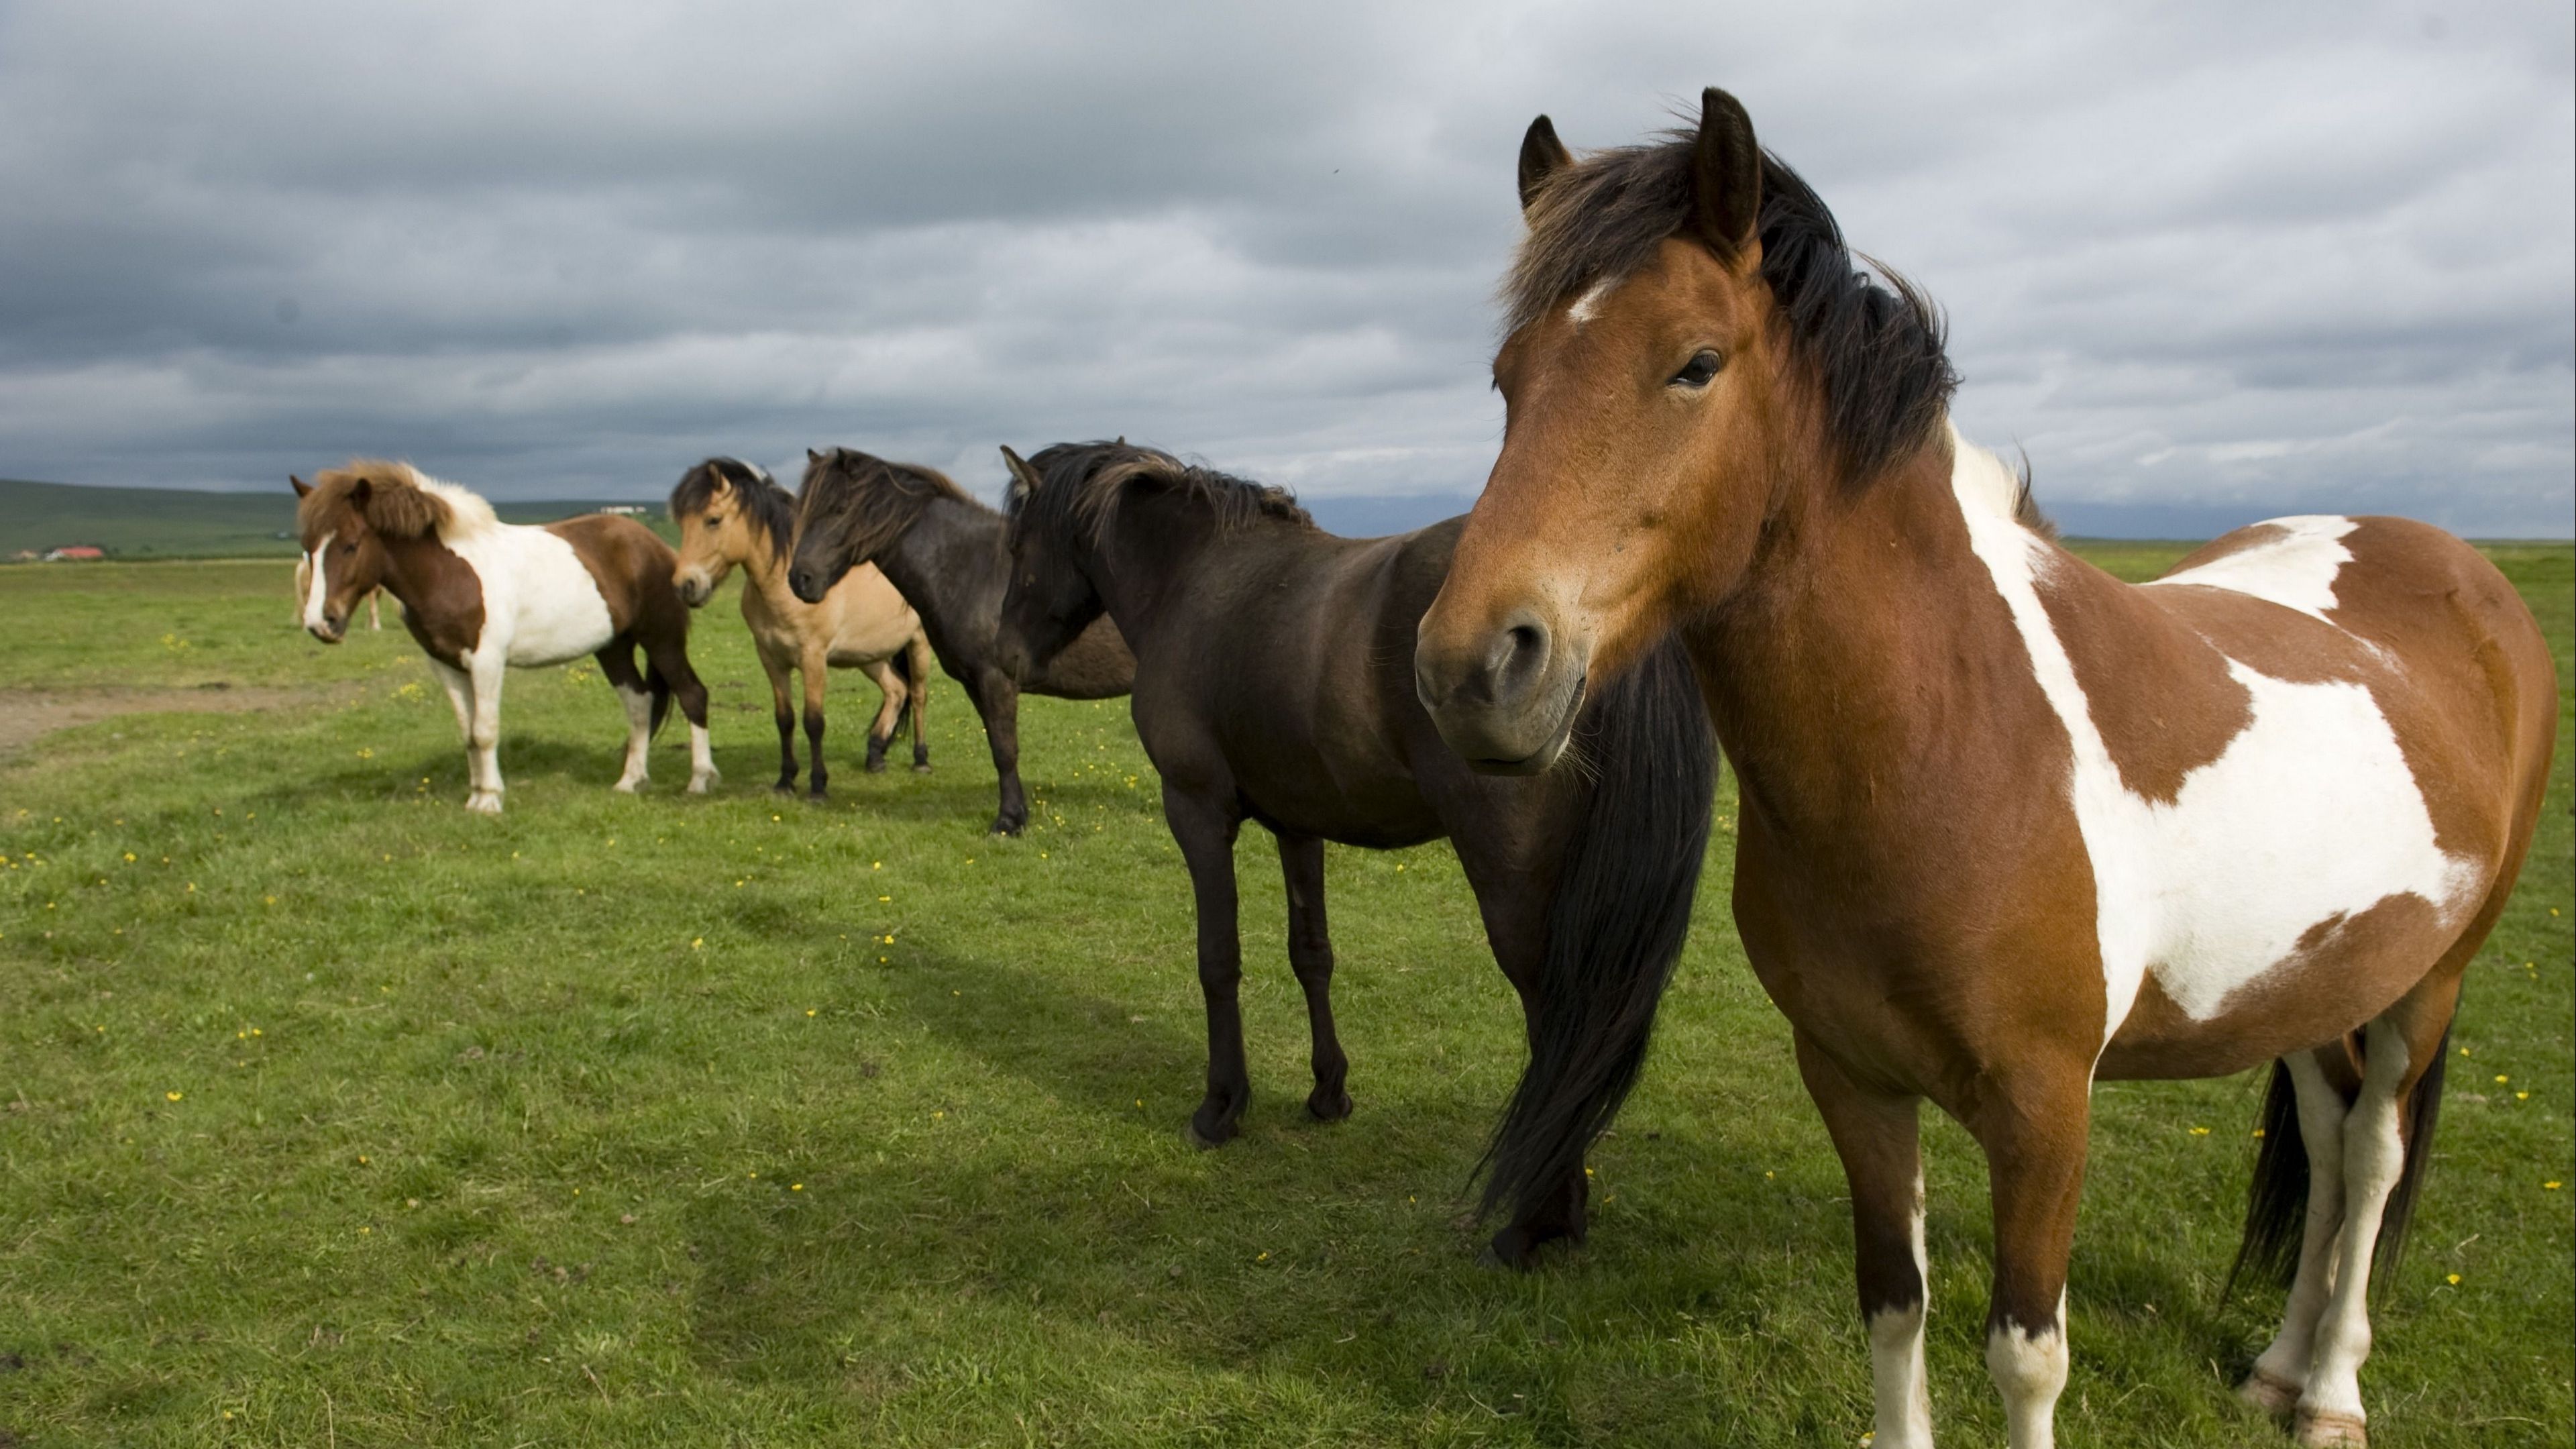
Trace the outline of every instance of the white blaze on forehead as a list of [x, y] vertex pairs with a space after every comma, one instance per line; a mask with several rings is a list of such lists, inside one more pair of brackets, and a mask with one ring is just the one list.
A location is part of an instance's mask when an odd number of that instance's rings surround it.
[[304, 622], [309, 629], [322, 626], [327, 600], [326, 569], [324, 559], [325, 548], [315, 548], [308, 553], [306, 559], [307, 581]]
[[1968, 444], [1954, 432], [1954, 489], [1974, 550], [1991, 575], [2031, 659], [2036, 683], [2070, 738], [2069, 794], [2095, 879], [2098, 942], [2106, 997], [2105, 1044], [2119, 1030], [2150, 972], [2174, 1003], [2195, 1020], [2212, 1019], [2230, 994], [2290, 958], [2311, 928], [2362, 913], [2391, 896], [2416, 895], [2450, 918], [2474, 901], [2482, 873], [2475, 862], [2440, 851], [2424, 799], [2384, 714], [2366, 687], [2350, 682], [2299, 683], [2274, 679], [2229, 659], [2228, 672], [2250, 695], [2251, 719], [2216, 759], [2189, 772], [2171, 804], [2159, 804], [2126, 789], [2064, 648], [2040, 600], [2038, 582], [2059, 558], [2011, 517], [2016, 480], [1992, 454]]
[[2352, 519], [2340, 516], [2299, 516], [2269, 520], [2259, 526], [2279, 531], [2263, 541], [2185, 571], [2153, 581], [2157, 585], [2187, 584], [2217, 587], [2265, 599], [2324, 620], [2327, 612], [2338, 605], [2334, 587], [2342, 566], [2354, 558], [2342, 540], [2359, 526]]
[[1578, 328], [1596, 315], [1599, 307], [1616, 288], [1617, 282], [1604, 280], [1597, 283], [1580, 296], [1569, 308], [1567, 314], [1570, 321]]

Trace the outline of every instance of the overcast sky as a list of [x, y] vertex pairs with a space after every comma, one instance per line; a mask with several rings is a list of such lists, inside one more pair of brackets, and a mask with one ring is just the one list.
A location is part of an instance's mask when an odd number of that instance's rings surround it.
[[1496, 282], [1519, 232], [1513, 165], [1522, 128], [1542, 110], [1577, 149], [1634, 141], [1713, 82], [1743, 98], [1765, 143], [1813, 181], [1858, 247], [1918, 279], [1949, 311], [1969, 435], [2029, 450], [2045, 501], [2080, 527], [2142, 531], [2306, 509], [2403, 511], [2480, 534], [2576, 532], [2576, 45], [2565, 0], [2480, 5], [1622, 4], [951, 5], [540, 3], [0, 4], [0, 477], [261, 489], [357, 452], [395, 455], [499, 497], [657, 497], [699, 456], [728, 451], [786, 471], [808, 445], [842, 443], [945, 467], [989, 495], [1002, 479], [992, 446], [1123, 433], [1294, 487], [1309, 497], [1472, 493], [1491, 464], [1502, 413], [1487, 385]]

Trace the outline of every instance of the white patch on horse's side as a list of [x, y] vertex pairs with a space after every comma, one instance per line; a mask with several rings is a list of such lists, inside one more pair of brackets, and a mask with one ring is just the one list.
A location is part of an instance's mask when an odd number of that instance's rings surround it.
[[2156, 585], [2188, 584], [2221, 588], [2274, 602], [2326, 621], [2326, 612], [2338, 606], [2334, 586], [2343, 565], [2354, 558], [2342, 540], [2359, 526], [2352, 519], [2338, 515], [2279, 517], [2254, 526], [2280, 530], [2273, 537], [2190, 569], [2152, 581]]
[[1604, 280], [1597, 283], [1580, 296], [1568, 309], [1567, 314], [1570, 321], [1578, 328], [1593, 318], [1596, 314], [1600, 305], [1616, 287], [1616, 281]]
[[613, 621], [598, 585], [570, 543], [543, 527], [494, 523], [486, 528], [442, 534], [442, 541], [474, 570], [483, 592], [486, 618], [475, 652], [498, 649], [507, 665], [537, 668], [566, 662], [597, 652], [614, 636]]
[[2366, 688], [2349, 682], [2297, 683], [2273, 679], [2231, 660], [2228, 671], [2251, 694], [2251, 721], [2215, 760], [2188, 773], [2173, 803], [2160, 805], [2126, 789], [2039, 595], [2038, 578], [2059, 558], [2012, 518], [2017, 481], [1994, 455], [1966, 443], [1954, 430], [1954, 489], [1976, 554], [1988, 569], [2031, 659], [2036, 682], [2068, 734], [2072, 758], [2069, 794], [2095, 879], [2098, 942], [2106, 995], [2105, 1046], [2124, 1022], [2148, 973], [2194, 1021], [2214, 1018], [2230, 994], [2290, 958], [2312, 927], [2360, 914], [2391, 896], [2413, 894], [2449, 917], [2476, 899], [2478, 865], [2439, 850], [2427, 806], [2384, 714]]
[[308, 630], [319, 629], [323, 624], [327, 598], [326, 572], [323, 548], [317, 548], [307, 553], [306, 568], [309, 578], [307, 583], [304, 622]]

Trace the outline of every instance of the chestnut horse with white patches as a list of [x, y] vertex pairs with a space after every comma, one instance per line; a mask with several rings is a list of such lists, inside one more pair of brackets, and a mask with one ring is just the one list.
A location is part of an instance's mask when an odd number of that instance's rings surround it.
[[802, 671], [803, 721], [810, 748], [810, 798], [825, 799], [828, 779], [823, 746], [829, 668], [858, 668], [876, 683], [883, 698], [868, 737], [865, 770], [884, 771], [886, 751], [908, 713], [912, 724], [914, 772], [930, 771], [923, 717], [932, 653], [916, 612], [876, 568], [864, 565], [849, 572], [816, 604], [806, 604], [788, 588], [789, 553], [796, 521], [797, 499], [761, 469], [732, 458], [711, 458], [688, 470], [669, 498], [669, 513], [683, 534], [674, 582], [690, 608], [703, 606], [737, 564], [748, 575], [739, 606], [772, 691], [782, 764], [775, 790], [792, 794], [797, 774], [792, 677]]
[[[303, 628], [311, 586], [313, 563], [310, 553], [299, 553], [294, 573], [295, 626]], [[381, 631], [380, 605], [381, 588], [368, 590], [365, 597], [369, 632]], [[354, 605], [349, 613], [354, 617]]]
[[[2015, 521], [2016, 479], [1946, 424], [1953, 375], [1930, 304], [1862, 273], [1823, 205], [1791, 169], [1759, 151], [1741, 105], [1711, 89], [1695, 131], [1574, 160], [1542, 116], [1525, 137], [1518, 178], [1527, 223], [1494, 376], [1508, 406], [1504, 445], [1418, 638], [1417, 690], [1453, 749], [1497, 773], [1546, 769], [1584, 700], [1678, 629], [1742, 790], [1733, 909], [1750, 963], [1793, 1027], [1799, 1067], [1849, 1176], [1881, 1449], [1929, 1444], [1918, 1102], [1927, 1097], [1966, 1126], [1987, 1155], [1996, 1243], [1987, 1355], [2017, 1449], [2049, 1444], [2068, 1365], [2064, 1295], [2095, 1079], [2214, 1076], [2276, 1061], [2241, 1264], [2288, 1269], [2287, 1314], [2242, 1389], [2312, 1446], [2365, 1443], [2359, 1379], [2374, 1251], [2395, 1249], [2426, 1161], [2462, 973], [2507, 901], [2541, 807], [2558, 699], [2551, 660], [2527, 606], [2478, 552], [2432, 527], [2393, 518], [2288, 518], [2227, 534], [2148, 587], [2121, 584]], [[1496, 1144], [1495, 1198], [1543, 1190], [1614, 1107], [1623, 1082], [1596, 1067], [1641, 1044], [1655, 983], [1594, 978], [1547, 983], [1553, 1006], [1597, 1023], [1588, 1045], [1534, 1055]]]
[[[671, 582], [677, 555], [647, 527], [629, 518], [593, 514], [541, 526], [503, 524], [483, 498], [397, 462], [357, 461], [307, 482], [290, 478], [299, 497], [298, 525], [310, 572], [305, 627], [326, 643], [340, 642], [357, 599], [380, 585], [404, 605], [404, 620], [447, 692], [468, 746], [471, 811], [500, 814], [504, 787], [497, 759], [499, 707], [508, 667], [543, 667], [592, 654], [624, 703], [630, 726], [626, 760], [615, 789], [631, 792], [647, 782], [649, 743], [675, 694], [691, 729], [692, 793], [702, 793], [717, 780], [706, 729], [706, 692], [686, 656], [689, 611]], [[647, 663], [639, 673], [634, 652], [641, 646]]]

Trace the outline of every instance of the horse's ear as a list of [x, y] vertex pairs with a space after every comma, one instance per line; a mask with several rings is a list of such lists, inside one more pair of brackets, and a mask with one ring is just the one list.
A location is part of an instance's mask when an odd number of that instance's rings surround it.
[[1001, 445], [1000, 452], [1012, 476], [1008, 499], [1015, 508], [1039, 487], [1040, 480], [1031, 466], [1007, 445]]
[[818, 463], [822, 460], [822, 453], [810, 447], [806, 451], [809, 464]]
[[1695, 223], [1701, 237], [1730, 261], [1754, 245], [1761, 201], [1761, 155], [1747, 111], [1734, 96], [1711, 86], [1703, 91], [1703, 112], [1695, 143], [1693, 174]]
[[308, 497], [314, 491], [312, 486], [303, 481], [300, 477], [290, 474], [290, 482], [298, 498]]
[[1558, 137], [1548, 116], [1542, 113], [1532, 122], [1525, 135], [1518, 161], [1518, 188], [1521, 204], [1525, 212], [1530, 209], [1543, 185], [1550, 176], [1572, 163], [1573, 157]]
[[374, 493], [372, 481], [362, 475], [352, 485], [347, 495], [350, 506], [363, 516]]

